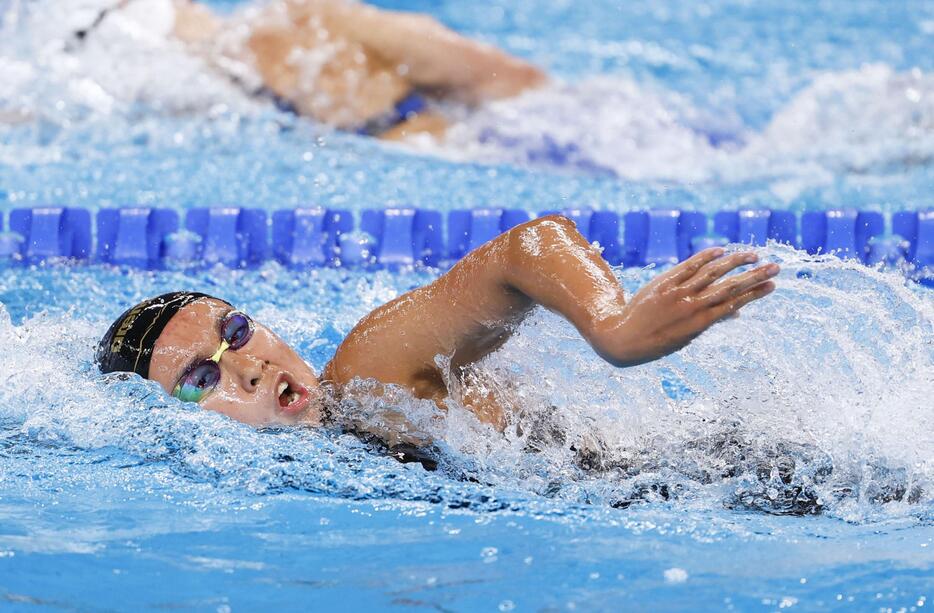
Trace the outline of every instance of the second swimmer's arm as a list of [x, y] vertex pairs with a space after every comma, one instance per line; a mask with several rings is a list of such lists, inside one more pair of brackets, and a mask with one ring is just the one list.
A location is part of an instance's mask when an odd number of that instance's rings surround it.
[[370, 313], [352, 330], [325, 371], [325, 376], [341, 384], [357, 376], [405, 386], [418, 396], [442, 401], [446, 392], [436, 356], [451, 356], [453, 368], [479, 360], [502, 344], [537, 303], [566, 317], [602, 358], [619, 367], [645, 363], [678, 350], [717, 321], [730, 315], [746, 304], [770, 293], [775, 286], [770, 280], [779, 270], [773, 263], [722, 280], [734, 268], [757, 261], [753, 252], [724, 255], [721, 249], [707, 249], [652, 280], [627, 302], [616, 278], [595, 247], [587, 243], [569, 219], [551, 215], [520, 225], [475, 250], [433, 283], [405, 294]]
[[524, 90], [542, 85], [546, 80], [545, 74], [537, 68], [492, 46], [475, 41], [456, 33], [428, 15], [384, 10], [356, 2], [319, 2], [304, 0], [291, 0], [296, 5], [323, 12], [334, 31], [367, 47], [404, 71], [407, 79], [416, 87], [444, 89], [475, 102], [487, 99], [515, 96]]

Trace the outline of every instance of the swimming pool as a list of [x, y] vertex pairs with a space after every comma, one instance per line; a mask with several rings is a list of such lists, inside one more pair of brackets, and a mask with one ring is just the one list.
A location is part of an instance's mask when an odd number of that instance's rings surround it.
[[[257, 431], [175, 402], [138, 379], [103, 383], [90, 365], [91, 347], [112, 317], [136, 299], [182, 286], [220, 294], [270, 324], [319, 370], [357, 318], [374, 306], [434, 277], [436, 271], [288, 270], [272, 263], [253, 270], [140, 272], [97, 266], [0, 266], [0, 590], [5, 608], [240, 610], [341, 608], [470, 610], [781, 609], [923, 610], [934, 589], [934, 444], [930, 395], [934, 385], [934, 301], [929, 290], [862, 266], [773, 246], [761, 252], [785, 264], [774, 298], [715, 328], [683, 352], [649, 365], [618, 372], [599, 362], [560, 319], [540, 312], [479, 370], [490, 386], [540, 410], [543, 437], [534, 453], [520, 436], [496, 437], [456, 409], [439, 424], [425, 405], [402, 397], [355, 408], [371, 419], [397, 410], [440, 441], [441, 470], [433, 473], [383, 457], [352, 437], [309, 431]], [[7, 93], [42, 117], [0, 130], [0, 195], [4, 209], [52, 202], [84, 206], [246, 204], [271, 209], [311, 204], [356, 210], [386, 205], [415, 205], [443, 210], [492, 205], [540, 210], [578, 206], [617, 210], [673, 206], [707, 211], [752, 205], [798, 210], [851, 206], [892, 211], [928, 207], [934, 175], [931, 64], [934, 10], [925, 4], [838, 3], [777, 5], [655, 3], [650, 7], [522, 1], [479, 9], [455, 2], [403, 2], [536, 61], [573, 83], [515, 104], [536, 120], [505, 121], [511, 109], [498, 107], [471, 123], [443, 151], [412, 151], [329, 132], [239, 98], [169, 54], [125, 56], [130, 69], [68, 63], [40, 44], [54, 24], [19, 29], [0, 44]], [[565, 155], [563, 163], [542, 156], [541, 128]], [[620, 271], [629, 290], [648, 279], [653, 271]], [[4, 25], [29, 5], [7, 3]], [[625, 103], [654, 112], [614, 115]], [[593, 452], [587, 458], [568, 450], [571, 439]], [[183, 88], [157, 80], [168, 68]], [[621, 143], [619, 160], [606, 157], [613, 142]]]

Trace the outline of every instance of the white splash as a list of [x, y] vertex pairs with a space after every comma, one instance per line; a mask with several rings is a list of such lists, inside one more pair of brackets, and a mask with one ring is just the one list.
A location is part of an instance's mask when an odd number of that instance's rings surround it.
[[250, 108], [253, 104], [240, 88], [169, 35], [173, 18], [169, 2], [130, 3], [133, 10], [110, 11], [82, 41], [77, 40], [74, 33], [88, 27], [112, 4], [96, 0], [46, 0], [41, 3], [25, 5], [12, 17], [12, 7], [2, 21], [3, 27], [0, 43], [0, 78], [5, 82], [0, 91], [0, 123], [48, 123], [64, 127], [94, 116], [128, 117], [139, 112], [179, 114], [193, 113], [206, 114], [220, 110]]
[[491, 103], [455, 123], [444, 143], [414, 138], [412, 146], [456, 159], [545, 165], [607, 171], [625, 179], [650, 180], [742, 182], [754, 179], [803, 178], [806, 184], [826, 183], [838, 172], [864, 172], [929, 164], [934, 156], [934, 77], [917, 69], [901, 74], [879, 63], [848, 71], [817, 74], [812, 83], [781, 107], [761, 133], [749, 129], [729, 111], [702, 111], [678, 94], [647, 86], [622, 76], [588, 78], [573, 84], [559, 83], [514, 99]]
[[453, 158], [491, 162], [495, 161], [538, 164], [612, 172], [622, 177], [639, 180], [676, 177], [685, 181], [697, 181], [710, 177], [710, 158], [724, 157], [726, 152], [711, 145], [707, 136], [686, 126], [685, 115], [689, 108], [685, 101], [669, 93], [652, 90], [631, 80], [618, 77], [597, 77], [573, 84], [556, 84], [544, 89], [527, 93], [515, 99], [489, 103], [453, 126], [438, 151]]

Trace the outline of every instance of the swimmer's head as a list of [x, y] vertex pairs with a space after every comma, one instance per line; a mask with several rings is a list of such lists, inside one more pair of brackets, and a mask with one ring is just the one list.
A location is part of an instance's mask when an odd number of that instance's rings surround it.
[[133, 372], [157, 382], [168, 392], [182, 399], [196, 401], [203, 407], [252, 425], [295, 424], [299, 423], [318, 424], [321, 420], [321, 392], [317, 378], [311, 368], [283, 341], [265, 326], [236, 311], [228, 302], [202, 294], [187, 292], [173, 292], [144, 301], [123, 313], [111, 326], [99, 344], [96, 360], [102, 372]]

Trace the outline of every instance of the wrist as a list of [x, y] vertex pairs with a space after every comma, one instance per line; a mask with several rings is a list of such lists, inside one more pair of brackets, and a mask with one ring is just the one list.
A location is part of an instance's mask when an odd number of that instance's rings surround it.
[[612, 365], [621, 368], [637, 365], [647, 361], [639, 349], [638, 339], [632, 333], [632, 323], [626, 316], [625, 307], [610, 315], [602, 317], [595, 321], [591, 333], [586, 335], [595, 352], [603, 359]]

